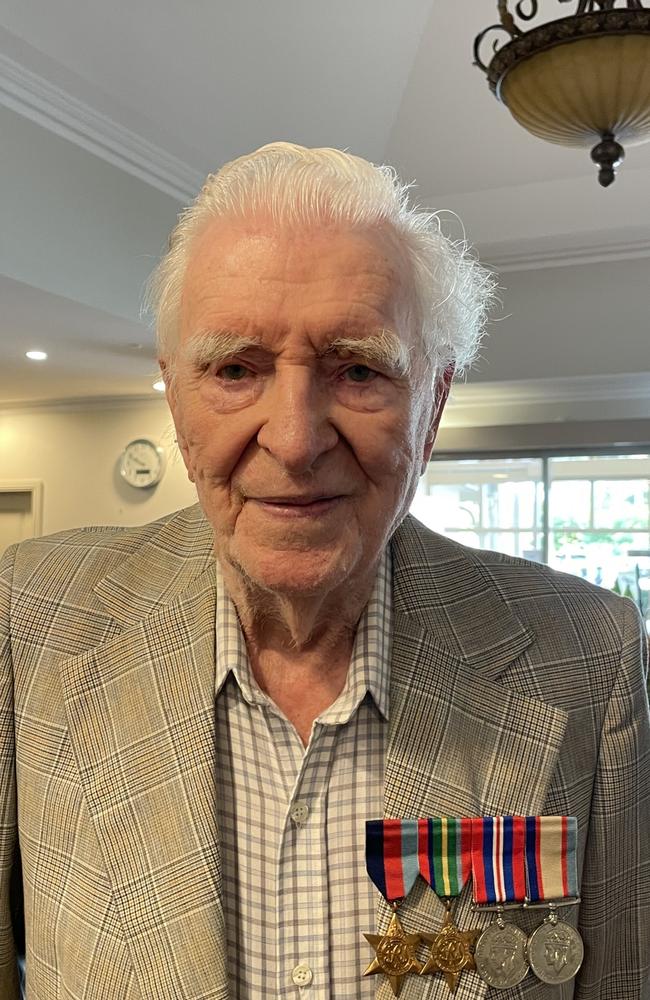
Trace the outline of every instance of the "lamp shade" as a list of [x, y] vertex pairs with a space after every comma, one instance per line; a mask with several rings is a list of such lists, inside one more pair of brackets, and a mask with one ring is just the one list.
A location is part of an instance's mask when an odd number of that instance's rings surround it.
[[[475, 64], [486, 73], [491, 88], [521, 126], [534, 135], [557, 144], [573, 146], [592, 146], [591, 158], [599, 167], [599, 182], [606, 187], [614, 181], [616, 167], [626, 155], [622, 144], [631, 145], [650, 139], [650, 10], [642, 6], [642, 0], [627, 0], [625, 9], [616, 9], [617, 0], [579, 0], [575, 14], [522, 31], [508, 6], [509, 0], [497, 0], [502, 22], [484, 30], [474, 41]], [[539, 0], [520, 0], [515, 6], [515, 14], [527, 22], [537, 16]], [[495, 32], [510, 37], [506, 45], [494, 42], [489, 65], [480, 56], [487, 38]]]
[[629, 34], [584, 38], [541, 51], [518, 63], [505, 73], [497, 86], [497, 94], [520, 124], [531, 133], [550, 142], [573, 146], [590, 146], [607, 132], [628, 145], [650, 137], [650, 35]]

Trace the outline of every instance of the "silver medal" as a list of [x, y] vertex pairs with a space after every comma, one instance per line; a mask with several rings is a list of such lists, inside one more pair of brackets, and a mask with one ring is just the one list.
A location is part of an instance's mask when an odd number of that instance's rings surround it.
[[526, 957], [527, 935], [517, 926], [499, 919], [484, 930], [477, 943], [474, 957], [477, 970], [484, 982], [496, 989], [506, 989], [517, 985], [524, 979], [530, 968]]
[[528, 941], [528, 958], [531, 967], [538, 979], [549, 984], [561, 984], [573, 978], [579, 970], [584, 956], [584, 948], [581, 936], [574, 927], [552, 915], [532, 933]]

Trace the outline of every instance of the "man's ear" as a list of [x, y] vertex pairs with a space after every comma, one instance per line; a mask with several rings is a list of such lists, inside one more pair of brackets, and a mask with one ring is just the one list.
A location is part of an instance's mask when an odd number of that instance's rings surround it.
[[455, 364], [451, 363], [436, 380], [434, 402], [431, 418], [425, 439], [421, 472], [423, 474], [429, 461], [437, 435], [439, 426], [452, 384], [455, 371]]
[[173, 368], [163, 359], [159, 357], [158, 362], [165, 385], [165, 395], [174, 423], [176, 435], [176, 441], [183, 459], [189, 480], [194, 484], [195, 480], [190, 459], [189, 450], [182, 426], [182, 415], [178, 397], [176, 380]]

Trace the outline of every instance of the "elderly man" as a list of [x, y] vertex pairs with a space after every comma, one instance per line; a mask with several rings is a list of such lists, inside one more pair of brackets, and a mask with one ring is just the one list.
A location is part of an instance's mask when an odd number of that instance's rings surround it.
[[[399, 927], [366, 872], [366, 821], [389, 817], [404, 836], [384, 841], [388, 869], [413, 870], [412, 820], [512, 817], [576, 816], [576, 854], [582, 904], [550, 929], [546, 982], [530, 971], [508, 996], [592, 1000], [648, 997], [648, 715], [643, 676], [644, 638], [632, 603], [537, 564], [468, 549], [429, 532], [407, 515], [417, 481], [429, 458], [454, 369], [466, 366], [476, 348], [492, 286], [490, 275], [440, 234], [436, 218], [413, 209], [393, 172], [340, 152], [276, 143], [230, 164], [208, 179], [195, 204], [182, 215], [152, 285], [163, 371], [179, 444], [201, 505], [137, 529], [84, 529], [21, 544], [5, 555], [0, 588], [2, 857], [1, 996], [17, 996], [7, 888], [17, 839], [21, 846], [25, 905], [28, 1000], [256, 1000], [277, 997], [323, 1000], [369, 997], [442, 998], [460, 982], [458, 996], [478, 999], [519, 961], [517, 931], [487, 953], [492, 973], [474, 970], [475, 931], [492, 917], [471, 912], [471, 877], [459, 891], [446, 954], [433, 954], [446, 909], [424, 879], [403, 888]], [[576, 922], [586, 942], [583, 968], [563, 971], [576, 950]], [[527, 935], [543, 922], [542, 910], [510, 918]]]

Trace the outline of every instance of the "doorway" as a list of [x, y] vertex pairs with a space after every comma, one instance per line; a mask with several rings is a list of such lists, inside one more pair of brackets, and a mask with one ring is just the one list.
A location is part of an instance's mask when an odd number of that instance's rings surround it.
[[10, 545], [28, 538], [40, 535], [42, 531], [42, 483], [38, 481], [0, 482], [0, 555]]

